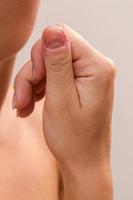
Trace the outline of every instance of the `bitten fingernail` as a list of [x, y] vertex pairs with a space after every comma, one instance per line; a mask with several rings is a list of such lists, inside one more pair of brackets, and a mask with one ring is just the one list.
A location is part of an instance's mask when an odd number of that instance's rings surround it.
[[65, 45], [65, 35], [63, 31], [63, 29], [62, 29], [57, 26], [50, 26], [52, 27], [48, 27], [45, 32], [45, 44], [47, 48], [52, 49], [57, 49]]

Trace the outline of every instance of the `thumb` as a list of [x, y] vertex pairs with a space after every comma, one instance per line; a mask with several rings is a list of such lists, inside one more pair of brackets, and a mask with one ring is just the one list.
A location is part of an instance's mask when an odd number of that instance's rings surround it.
[[67, 96], [71, 94], [69, 93], [73, 90], [76, 95], [76, 88], [74, 78], [73, 67], [72, 62], [72, 58], [71, 45], [68, 37], [62, 27], [58, 26], [53, 26], [49, 27], [44, 31], [42, 39], [43, 43], [43, 56], [46, 67], [46, 75], [47, 79], [46, 90], [46, 95], [48, 96], [52, 95], [53, 98], [54, 96], [54, 102], [56, 96], [58, 100], [61, 96]]

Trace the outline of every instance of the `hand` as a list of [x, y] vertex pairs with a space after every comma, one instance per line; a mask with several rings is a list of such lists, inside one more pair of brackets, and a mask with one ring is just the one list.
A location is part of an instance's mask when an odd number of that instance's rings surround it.
[[73, 174], [74, 177], [81, 171], [85, 171], [89, 168], [93, 169], [98, 166], [102, 165], [102, 169], [105, 163], [110, 164], [110, 146], [112, 111], [114, 91], [115, 68], [113, 62], [98, 52], [85, 40], [81, 36], [65, 25], [46, 28], [42, 37], [35, 45], [32, 50], [31, 60], [26, 64], [17, 76], [15, 83], [15, 94], [13, 104], [13, 106], [19, 110], [18, 115], [22, 117], [29, 115], [32, 111], [36, 100], [40, 99], [45, 95], [43, 115], [43, 124], [45, 139], [50, 149], [58, 161], [63, 174]]

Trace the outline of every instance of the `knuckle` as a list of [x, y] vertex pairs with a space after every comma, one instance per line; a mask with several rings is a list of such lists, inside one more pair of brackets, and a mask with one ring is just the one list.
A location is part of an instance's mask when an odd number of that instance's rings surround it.
[[31, 59], [33, 60], [34, 55], [36, 47], [37, 47], [37, 43], [36, 43], [32, 46], [31, 51]]
[[21, 81], [21, 75], [18, 73], [15, 78], [14, 85], [14, 86], [15, 91], [18, 87], [19, 89], [19, 84]]
[[111, 59], [107, 58], [104, 62], [104, 64], [102, 66], [102, 71], [101, 69], [102, 73], [101, 73], [104, 78], [105, 81], [111, 83], [113, 83], [116, 75], [116, 69], [115, 64]]
[[107, 61], [107, 71], [110, 76], [114, 78], [116, 75], [116, 67], [114, 61], [108, 58]]
[[16, 84], [20, 81], [24, 79], [27, 79], [27, 81], [29, 76], [30, 78], [29, 68], [31, 68], [32, 64], [31, 60], [27, 61], [27, 63], [25, 63], [17, 74], [15, 78], [15, 84]]
[[71, 58], [65, 55], [59, 55], [59, 56], [57, 55], [53, 57], [52, 57], [47, 60], [47, 65], [50, 71], [58, 72], [62, 71], [67, 70], [67, 66], [70, 65], [71, 65]]
[[21, 76], [21, 73], [19, 71], [15, 78], [15, 83], [16, 85], [19, 80]]
[[22, 78], [22, 76], [21, 71], [19, 72], [18, 73], [15, 78], [14, 84], [14, 88], [17, 88], [18, 87], [20, 82], [21, 82]]
[[[34, 57], [36, 54], [40, 49], [41, 45], [41, 40], [40, 39], [32, 46], [31, 51], [31, 59], [34, 60]], [[38, 50], [38, 49], [39, 49], [39, 50]]]

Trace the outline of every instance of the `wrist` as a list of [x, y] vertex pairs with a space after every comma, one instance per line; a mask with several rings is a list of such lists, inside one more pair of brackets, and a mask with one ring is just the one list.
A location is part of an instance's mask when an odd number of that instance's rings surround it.
[[62, 172], [64, 188], [64, 196], [65, 200], [82, 200], [86, 199], [99, 200], [112, 200], [113, 198], [113, 187], [112, 174], [111, 163], [110, 161], [106, 161], [93, 166], [86, 166], [86, 170], [84, 167], [84, 169], [72, 168], [68, 170], [64, 169], [60, 172]]

